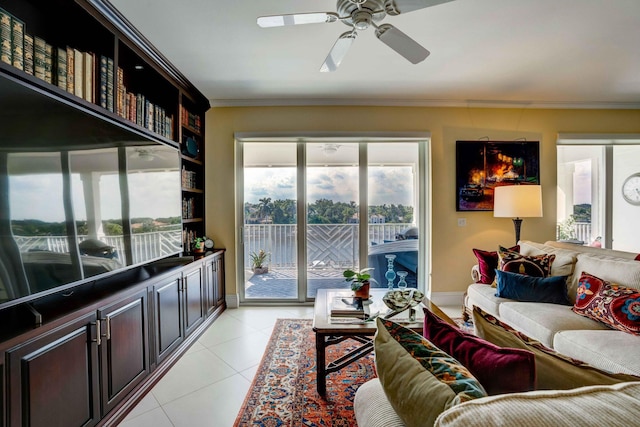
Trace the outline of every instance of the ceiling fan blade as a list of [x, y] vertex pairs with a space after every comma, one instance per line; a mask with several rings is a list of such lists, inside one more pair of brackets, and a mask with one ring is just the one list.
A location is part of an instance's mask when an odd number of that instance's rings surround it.
[[260, 27], [264, 28], [286, 26], [317, 23], [330, 23], [338, 21], [338, 16], [336, 13], [328, 12], [318, 12], [316, 13], [288, 14], [284, 15], [262, 16], [257, 18], [257, 23]]
[[430, 52], [397, 28], [389, 24], [384, 24], [376, 28], [376, 37], [384, 43], [409, 61], [414, 64], [421, 62], [429, 56]]
[[321, 72], [332, 72], [337, 70], [357, 35], [356, 31], [350, 31], [342, 34], [335, 43], [332, 48], [320, 69]]
[[384, 5], [386, 13], [393, 16], [398, 15], [402, 13], [406, 13], [425, 8], [453, 1], [455, 0], [387, 0]]

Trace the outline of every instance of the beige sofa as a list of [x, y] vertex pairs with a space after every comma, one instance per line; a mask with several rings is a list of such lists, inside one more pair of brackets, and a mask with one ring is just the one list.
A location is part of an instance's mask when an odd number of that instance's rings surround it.
[[[544, 303], [522, 302], [496, 297], [496, 289], [484, 284], [474, 284], [468, 287], [465, 304], [469, 307], [476, 306], [517, 330], [562, 354], [610, 372], [623, 373], [640, 376], [640, 336], [635, 336], [625, 332], [614, 330], [601, 323], [574, 313], [571, 306]], [[529, 241], [520, 241], [520, 253], [524, 255], [556, 254], [550, 274], [567, 276], [568, 294], [571, 303], [575, 303], [578, 281], [583, 271], [605, 280], [640, 290], [640, 261], [633, 259], [638, 255], [632, 253], [580, 246], [550, 241], [543, 244]]]
[[[437, 418], [434, 425], [442, 427], [460, 427], [486, 425], [549, 426], [608, 426], [637, 425], [640, 414], [640, 382], [625, 382], [619, 384], [580, 387], [568, 390], [544, 390], [485, 397], [460, 404], [445, 411]], [[488, 285], [473, 283], [468, 288], [465, 303], [469, 308], [476, 306], [517, 330], [564, 355], [586, 362], [605, 371], [640, 375], [640, 337], [612, 329], [600, 323], [574, 313], [570, 306], [518, 301], [495, 297], [496, 289]], [[568, 292], [571, 303], [575, 302], [576, 291], [580, 275], [584, 271], [609, 281], [640, 289], [640, 262], [635, 260], [637, 254], [578, 246], [555, 242], [539, 243], [521, 240], [519, 252], [525, 255], [556, 254], [550, 274], [567, 276]], [[378, 378], [361, 385], [355, 396], [354, 410], [358, 427], [399, 427], [405, 425], [390, 405]]]

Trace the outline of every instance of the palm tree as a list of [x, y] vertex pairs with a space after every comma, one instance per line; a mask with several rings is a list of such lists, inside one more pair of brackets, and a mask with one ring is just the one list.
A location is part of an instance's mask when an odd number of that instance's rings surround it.
[[264, 220], [266, 221], [263, 222], [268, 222], [270, 214], [271, 214], [272, 210], [272, 199], [269, 197], [264, 197], [266, 198], [259, 199], [260, 204], [259, 202], [258, 212], [259, 216]]

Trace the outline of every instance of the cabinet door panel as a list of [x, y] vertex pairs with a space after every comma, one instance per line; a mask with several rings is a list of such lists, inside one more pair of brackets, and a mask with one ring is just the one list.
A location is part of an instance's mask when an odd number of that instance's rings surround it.
[[216, 264], [215, 259], [207, 260], [205, 267], [205, 308], [207, 316], [211, 314], [214, 311], [216, 304], [215, 286], [216, 280]]
[[214, 284], [215, 296], [215, 306], [218, 307], [225, 303], [225, 289], [224, 266], [224, 255], [217, 255], [215, 262], [215, 280]]
[[148, 327], [146, 290], [145, 290], [99, 311], [98, 315], [101, 320], [105, 334], [102, 340], [101, 351], [101, 369], [102, 403], [103, 412], [107, 412], [127, 394], [134, 387], [143, 380], [149, 371], [148, 339], [147, 334]]
[[203, 302], [204, 293], [202, 275], [202, 269], [198, 267], [199, 268], [186, 272], [183, 278], [184, 282], [183, 286], [183, 290], [185, 306], [185, 325], [186, 331], [185, 335], [189, 335], [195, 328], [201, 324], [204, 319]]
[[99, 413], [97, 353], [97, 346], [92, 340], [90, 324], [96, 322], [96, 315], [85, 317], [63, 328], [49, 332], [23, 346], [8, 351], [10, 417], [10, 425], [37, 427], [57, 427], [90, 426], [95, 424], [100, 417]]
[[182, 311], [180, 301], [180, 285], [181, 281], [180, 277], [175, 277], [154, 286], [156, 330], [156, 361], [159, 363], [179, 345], [183, 338], [181, 317]]

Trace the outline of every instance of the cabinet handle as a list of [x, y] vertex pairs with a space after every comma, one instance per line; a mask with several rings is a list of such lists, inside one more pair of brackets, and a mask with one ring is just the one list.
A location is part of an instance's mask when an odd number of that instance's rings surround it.
[[96, 343], [99, 347], [101, 344], [101, 329], [100, 320], [96, 320], [96, 322], [91, 322], [92, 325], [95, 325], [96, 329], [96, 338], [91, 340], [92, 342], [96, 342]]
[[110, 340], [111, 336], [110, 328], [111, 330], [110, 324], [110, 320], [111, 318], [107, 316], [106, 318], [100, 320], [105, 321], [106, 325], [106, 330], [104, 335], [102, 336], [106, 338], [106, 340]]

